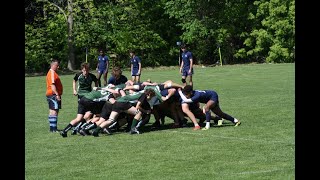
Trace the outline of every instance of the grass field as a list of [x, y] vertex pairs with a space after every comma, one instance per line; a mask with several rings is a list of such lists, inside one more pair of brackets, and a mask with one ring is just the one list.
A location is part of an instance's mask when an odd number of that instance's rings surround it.
[[[49, 133], [48, 117], [48, 107], [45, 95], [45, 76], [31, 77], [25, 77], [25, 179], [30, 180], [60, 179], [73, 180], [85, 179], [90, 180], [96, 179], [111, 180], [115, 179], [132, 180], [142, 179], [146, 180], [175, 179], [187, 180], [220, 179], [246, 179], [291, 180], [295, 179], [295, 64], [249, 64], [247, 65], [235, 65], [216, 67], [195, 68], [194, 81], [194, 89], [210, 89], [218, 91], [221, 109], [225, 112], [239, 119], [243, 123], [238, 127], [233, 127], [226, 120], [223, 127], [213, 127], [207, 131], [192, 131], [191, 127], [147, 132], [139, 135], [132, 135], [120, 132], [113, 135], [107, 135], [101, 134], [100, 137], [73, 135], [68, 134], [68, 138], [63, 138], [57, 133]], [[63, 129], [76, 116], [77, 108], [77, 98], [72, 95], [72, 80], [74, 75], [62, 75], [61, 79], [64, 86], [63, 102], [58, 121], [58, 128]], [[181, 83], [178, 67], [174, 69], [153, 69], [142, 71], [142, 80], [149, 78], [156, 82], [162, 82], [170, 79], [176, 82]], [[172, 119], [166, 117], [166, 124], [174, 123]], [[150, 126], [154, 121], [153, 116], [146, 126]], [[129, 71], [124, 71], [123, 74], [130, 78]]]

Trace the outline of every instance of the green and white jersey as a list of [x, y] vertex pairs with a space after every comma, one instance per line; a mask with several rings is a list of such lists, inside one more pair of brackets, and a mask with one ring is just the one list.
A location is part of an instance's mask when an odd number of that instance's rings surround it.
[[95, 101], [105, 101], [109, 100], [109, 95], [113, 94], [108, 91], [102, 90], [92, 90], [92, 91], [84, 95], [84, 97], [86, 97], [88, 99]]
[[119, 97], [116, 101], [119, 102], [129, 102], [133, 104], [137, 102], [140, 97], [143, 93], [144, 92], [134, 92], [134, 93], [126, 95], [126, 96]]
[[96, 82], [97, 80], [96, 76], [94, 74], [90, 73], [86, 76], [85, 77], [81, 71], [80, 73], [78, 73], [74, 76], [74, 80], [77, 82], [77, 91], [79, 96], [83, 96], [83, 95], [92, 91], [92, 83]]

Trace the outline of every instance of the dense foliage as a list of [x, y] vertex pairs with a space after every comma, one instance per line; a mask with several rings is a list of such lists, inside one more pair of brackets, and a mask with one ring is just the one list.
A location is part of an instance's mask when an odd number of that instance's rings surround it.
[[25, 0], [25, 72], [37, 72], [46, 71], [51, 58], [57, 58], [61, 60], [61, 67], [70, 70], [78, 69], [81, 62], [87, 61], [95, 65], [99, 49], [105, 49], [111, 60], [111, 64], [125, 67], [129, 67], [129, 49], [135, 50], [137, 55], [141, 57], [143, 66], [165, 66], [178, 65], [179, 48], [175, 42], [180, 41], [187, 44], [194, 55], [195, 63], [200, 64], [213, 64], [220, 60], [218, 51], [220, 47], [223, 63], [227, 64], [258, 62], [286, 63], [295, 61], [295, 0], [289, 0], [200, 0], [79, 0]]

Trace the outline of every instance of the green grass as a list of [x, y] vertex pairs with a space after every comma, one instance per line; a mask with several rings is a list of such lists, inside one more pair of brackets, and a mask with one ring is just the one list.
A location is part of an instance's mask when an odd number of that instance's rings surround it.
[[[68, 138], [63, 138], [57, 133], [53, 134], [48, 132], [48, 107], [45, 96], [45, 76], [31, 77], [25, 77], [25, 178], [29, 180], [36, 179], [65, 179], [69, 180], [90, 179], [131, 179], [159, 180], [176, 179], [188, 180], [219, 179], [268, 179], [291, 180], [295, 179], [295, 64], [248, 64], [217, 67], [195, 68], [194, 81], [194, 88], [202, 90], [211, 89], [219, 93], [220, 105], [223, 111], [241, 120], [242, 126], [234, 127], [226, 121], [223, 127], [214, 127], [207, 131], [194, 131], [190, 128], [172, 129], [148, 132], [138, 135], [130, 135], [126, 133], [119, 133], [109, 136], [103, 134], [97, 138], [90, 136], [71, 136], [69, 131]], [[62, 75], [61, 79], [64, 86], [64, 93], [62, 97], [62, 108], [59, 115], [58, 128], [62, 129], [76, 116], [77, 108], [77, 98], [72, 95], [72, 79], [74, 75]], [[142, 71], [142, 80], [149, 78], [157, 82], [162, 82], [170, 79], [181, 84], [181, 78], [178, 67], [169, 69], [150, 69]], [[174, 123], [172, 119], [166, 117], [166, 124]], [[130, 78], [129, 72], [124, 70], [123, 74]], [[154, 122], [153, 116], [147, 126]]]

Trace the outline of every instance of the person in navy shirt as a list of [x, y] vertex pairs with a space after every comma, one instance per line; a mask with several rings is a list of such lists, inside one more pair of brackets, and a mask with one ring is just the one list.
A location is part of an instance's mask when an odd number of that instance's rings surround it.
[[101, 87], [101, 80], [100, 80], [102, 75], [103, 75], [104, 85], [105, 87], [107, 84], [107, 77], [109, 66], [109, 59], [105, 54], [103, 50], [100, 50], [99, 53], [97, 66], [96, 71], [97, 69], [97, 78], [99, 83], [99, 87]]
[[211, 113], [209, 112], [211, 111], [220, 117], [227, 120], [231, 121], [235, 126], [239, 126], [241, 123], [239, 120], [223, 112], [220, 107], [219, 104], [218, 94], [215, 91], [211, 90], [193, 90], [192, 86], [190, 85], [186, 85], [183, 89], [183, 93], [180, 88], [178, 91], [180, 95], [182, 101], [181, 102], [182, 109], [184, 113], [188, 115], [188, 117], [192, 120], [195, 125], [194, 131], [195, 130], [200, 129], [200, 127], [197, 123], [195, 117], [189, 109], [189, 103], [205, 103], [204, 110], [204, 112], [206, 116], [206, 126], [202, 130], [206, 130], [210, 128]]
[[182, 54], [181, 55], [182, 59], [180, 67], [180, 72], [182, 76], [182, 78], [181, 80], [184, 86], [187, 84], [186, 79], [187, 77], [188, 79], [189, 85], [193, 86], [192, 75], [194, 74], [193, 67], [193, 57], [192, 52], [188, 51], [185, 44], [181, 45]]
[[131, 65], [131, 71], [132, 81], [135, 82], [140, 82], [141, 70], [141, 61], [139, 57], [137, 55], [136, 57], [135, 51], [131, 50], [130, 53], [130, 57], [131, 57], [130, 61]]
[[125, 84], [128, 80], [126, 76], [122, 75], [122, 69], [121, 71], [120, 67], [114, 67], [112, 71], [112, 76], [109, 78], [108, 83], [109, 84], [117, 85], [121, 84]]

